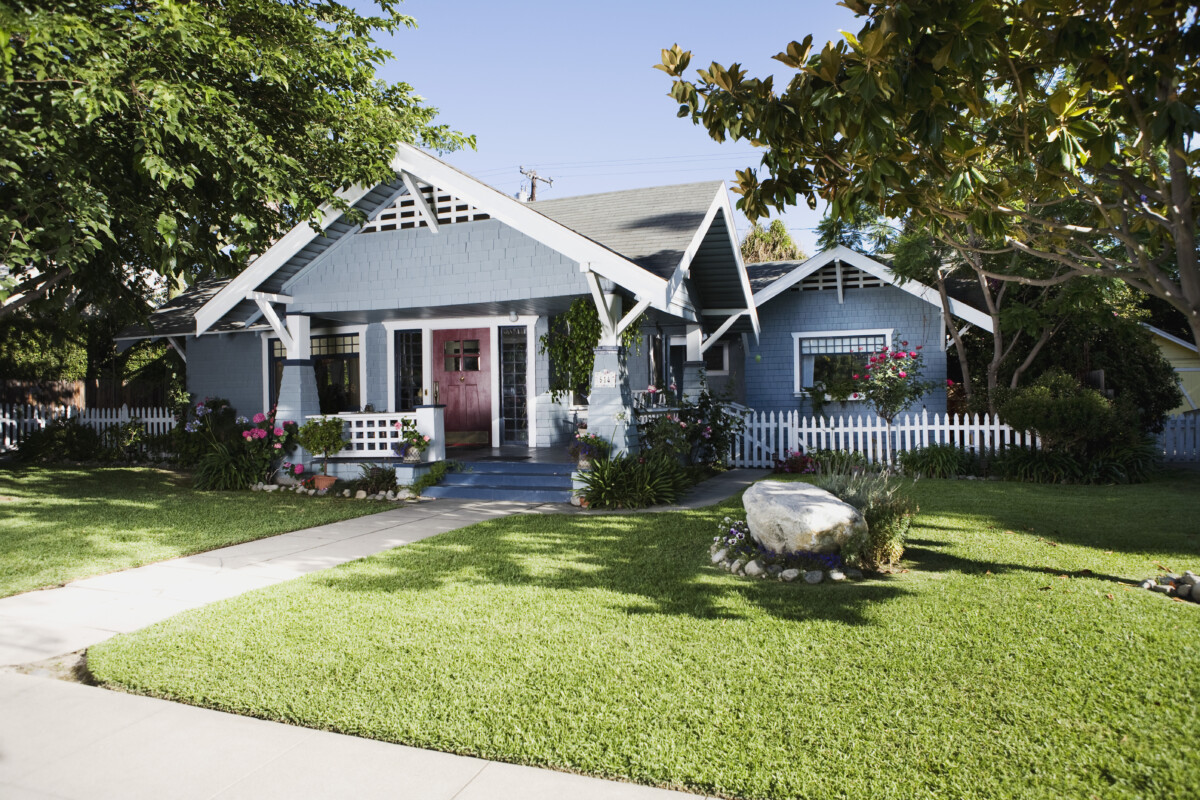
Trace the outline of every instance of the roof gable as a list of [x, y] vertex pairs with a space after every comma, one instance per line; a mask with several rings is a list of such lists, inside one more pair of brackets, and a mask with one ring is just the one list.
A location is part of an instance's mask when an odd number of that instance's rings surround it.
[[[754, 298], [756, 306], [761, 306], [828, 266], [841, 262], [878, 280], [883, 284], [891, 285], [941, 309], [941, 299], [936, 289], [914, 280], [902, 281], [888, 266], [842, 245], [818, 254], [803, 262], [770, 262], [761, 266], [754, 265], [751, 280], [762, 287], [755, 290]], [[992, 321], [990, 316], [959, 300], [949, 298], [950, 310], [952, 314], [989, 332], [993, 330]]]

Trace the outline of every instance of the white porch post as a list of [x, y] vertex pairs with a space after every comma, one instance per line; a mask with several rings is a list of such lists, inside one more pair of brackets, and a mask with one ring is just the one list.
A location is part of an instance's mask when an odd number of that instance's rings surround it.
[[604, 292], [595, 273], [587, 272], [588, 280], [601, 322], [602, 330], [600, 341], [594, 351], [594, 363], [588, 412], [588, 431], [611, 442], [613, 455], [638, 452], [639, 444], [633, 410], [632, 390], [629, 384], [625, 353], [618, 341], [622, 315], [622, 297], [611, 292]]
[[681, 392], [691, 400], [697, 399], [701, 390], [701, 372], [704, 367], [703, 353], [702, 349], [703, 339], [702, 329], [700, 325], [688, 325], [686, 331], [686, 351]]
[[286, 318], [287, 336], [284, 340], [287, 351], [283, 366], [283, 374], [277, 402], [277, 421], [292, 420], [302, 425], [307, 417], [320, 413], [319, 399], [311, 354], [310, 317], [299, 314], [289, 314]]
[[431, 440], [423, 460], [429, 462], [445, 461], [445, 446], [444, 412], [445, 406], [441, 405], [420, 405], [415, 408], [417, 429], [418, 433], [429, 436]]

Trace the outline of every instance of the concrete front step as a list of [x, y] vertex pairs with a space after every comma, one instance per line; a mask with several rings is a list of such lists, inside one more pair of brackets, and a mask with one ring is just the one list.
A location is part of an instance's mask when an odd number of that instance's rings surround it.
[[426, 489], [423, 493], [424, 497], [506, 501], [538, 503], [570, 503], [571, 490], [554, 487], [533, 488], [527, 487], [455, 486], [442, 484]]
[[521, 461], [488, 461], [464, 463], [462, 472], [448, 472], [440, 484], [425, 491], [424, 496], [482, 500], [504, 500], [522, 502], [569, 502], [572, 494], [571, 474], [574, 468], [571, 464], [532, 463]]

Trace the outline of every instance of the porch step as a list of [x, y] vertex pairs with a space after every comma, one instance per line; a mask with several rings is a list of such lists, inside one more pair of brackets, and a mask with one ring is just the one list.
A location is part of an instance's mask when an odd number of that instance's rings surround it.
[[440, 484], [425, 490], [424, 496], [433, 497], [546, 503], [553, 502], [569, 503], [571, 496], [571, 473], [574, 466], [567, 464], [549, 464], [520, 462], [487, 461], [466, 463], [462, 472], [448, 472]]

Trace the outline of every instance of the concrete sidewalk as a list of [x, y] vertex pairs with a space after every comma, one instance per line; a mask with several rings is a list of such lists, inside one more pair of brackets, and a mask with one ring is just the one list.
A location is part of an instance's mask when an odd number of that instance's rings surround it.
[[0, 796], [8, 800], [56, 798], [146, 800], [317, 798], [413, 800], [666, 800], [673, 798], [697, 800], [695, 795], [413, 748], [271, 722], [44, 678], [0, 672]]
[[482, 521], [517, 513], [552, 513], [561, 507], [490, 501], [440, 500], [409, 504], [371, 515], [239, 544], [204, 553], [76, 581], [59, 588], [31, 592], [0, 599], [0, 665], [24, 664], [72, 652], [106, 640], [117, 633], [133, 631], [187, 610]]

